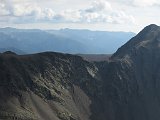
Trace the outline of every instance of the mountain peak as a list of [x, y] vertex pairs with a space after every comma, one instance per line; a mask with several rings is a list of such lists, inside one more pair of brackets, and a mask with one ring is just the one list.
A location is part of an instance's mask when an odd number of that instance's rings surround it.
[[146, 26], [139, 34], [151, 32], [156, 32], [154, 31], [158, 32], [159, 31], [160, 33], [160, 27], [158, 25], [154, 24], [149, 24], [151, 25]]
[[15, 55], [17, 54], [11, 51], [6, 51], [4, 52], [2, 53], [4, 54]]
[[151, 24], [145, 27], [146, 28], [153, 28], [151, 29], [155, 28], [159, 28], [159, 26], [155, 24]]
[[149, 50], [152, 50], [152, 48], [158, 48], [159, 50], [159, 47], [158, 47], [160, 43], [159, 44], [160, 40], [160, 26], [158, 26], [154, 24], [151, 24], [147, 26], [134, 37], [130, 40], [127, 43], [117, 50], [117, 52], [111, 57], [114, 58], [122, 58], [127, 55], [132, 55], [132, 53], [136, 52], [134, 51], [138, 51], [142, 49], [140, 48], [145, 48]]

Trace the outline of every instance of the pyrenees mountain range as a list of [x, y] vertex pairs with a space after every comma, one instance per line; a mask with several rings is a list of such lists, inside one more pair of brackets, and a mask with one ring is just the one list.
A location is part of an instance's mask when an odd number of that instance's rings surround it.
[[7, 27], [9, 28], [0, 28], [0, 51], [3, 52], [8, 50], [13, 51], [19, 54], [28, 54], [41, 52], [50, 51], [66, 53], [79, 54], [111, 54], [115, 52], [119, 47], [128, 41], [131, 37], [135, 36], [135, 33], [129, 32], [117, 32], [97, 31], [69, 29], [53, 30], [48, 30], [28, 29], [19, 29], [11, 28]]
[[[76, 55], [52, 52], [47, 52], [25, 55], [18, 55], [14, 52], [8, 51], [0, 54], [0, 119], [3, 120], [159, 120], [160, 118], [160, 43], [160, 27], [156, 25], [152, 24], [143, 29], [143, 30], [121, 47], [105, 61], [93, 62], [87, 61], [81, 57]], [[33, 39], [35, 34], [32, 34]], [[20, 37], [25, 38], [25, 35]], [[39, 38], [42, 37], [40, 33]], [[31, 31], [35, 33], [35, 30]]]

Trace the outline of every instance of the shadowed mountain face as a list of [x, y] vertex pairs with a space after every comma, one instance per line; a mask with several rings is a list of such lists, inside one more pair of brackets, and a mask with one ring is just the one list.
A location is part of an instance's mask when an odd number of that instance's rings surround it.
[[[110, 68], [108, 72], [106, 84], [105, 90], [106, 88], [106, 93], [108, 93], [108, 96], [106, 96], [106, 102], [108, 99], [110, 97], [111, 104], [115, 107], [112, 108], [114, 112], [113, 111], [113, 116], [119, 117], [114, 119], [125, 120], [158, 120], [160, 117], [160, 107], [159, 105], [160, 101], [160, 96], [159, 92], [160, 88], [160, 84], [159, 80], [160, 78], [159, 74], [160, 66], [160, 27], [155, 25], [149, 25], [140, 32], [137, 36], [133, 38], [126, 44], [119, 49], [112, 57], [112, 61], [110, 64]], [[110, 95], [110, 91], [114, 91], [114, 97], [112, 94]]]
[[0, 55], [0, 119], [9, 120], [15, 119], [28, 120], [28, 119], [33, 120], [159, 120], [160, 116], [160, 93], [159, 95], [160, 87], [160, 74], [159, 76], [160, 68], [160, 27], [155, 25], [150, 25], [145, 28], [135, 37], [123, 46], [105, 62], [88, 62], [77, 56], [67, 54], [53, 53], [48, 52], [30, 55], [19, 56], [11, 52], [7, 52]]
[[101, 87], [101, 86], [97, 84], [101, 84], [100, 78], [98, 74], [98, 69], [95, 65], [85, 61], [80, 57], [76, 56], [60, 54], [61, 53], [45, 53], [37, 54], [33, 55], [19, 56], [11, 52], [7, 52], [0, 55], [0, 92], [0, 104], [0, 119], [13, 119], [14, 117], [20, 119], [24, 119], [53, 120], [88, 120], [91, 114], [90, 106], [94, 98], [97, 91], [98, 92], [97, 96], [100, 94], [98, 86]]
[[76, 55], [80, 56], [85, 60], [91, 62], [95, 62], [108, 61], [111, 56], [111, 54], [78, 54]]

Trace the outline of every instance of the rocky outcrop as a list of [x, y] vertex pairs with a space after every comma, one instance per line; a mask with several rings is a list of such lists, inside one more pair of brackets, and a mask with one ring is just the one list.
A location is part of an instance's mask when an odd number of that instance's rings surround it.
[[160, 66], [160, 46], [159, 48], [160, 42], [160, 27], [155, 25], [150, 25], [145, 28], [136, 36], [118, 50], [111, 58], [109, 65], [108, 73], [106, 74], [105, 89], [104, 93], [105, 95], [105, 108], [108, 114], [106, 117], [108, 116], [109, 120], [158, 120], [160, 117], [160, 108], [159, 104], [160, 104], [159, 98], [160, 98], [159, 94], [160, 86], [159, 82], [160, 78], [159, 74]]
[[90, 107], [92, 97], [98, 96], [100, 89], [98, 84], [101, 84], [100, 77], [98, 74], [98, 69], [95, 65], [83, 60], [81, 57], [70, 55], [66, 55], [58, 53], [42, 53], [33, 55], [19, 56], [10, 52], [8, 52], [0, 55], [0, 86], [1, 92], [0, 94], [1, 98], [0, 102], [3, 104], [0, 104], [0, 119], [4, 118], [9, 119], [13, 118], [22, 119], [55, 120], [88, 120], [91, 114]]

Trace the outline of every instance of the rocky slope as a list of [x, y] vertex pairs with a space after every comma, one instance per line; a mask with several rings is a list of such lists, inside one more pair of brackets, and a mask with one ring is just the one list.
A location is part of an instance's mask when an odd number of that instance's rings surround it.
[[[33, 55], [19, 56], [11, 52], [7, 52], [0, 55], [0, 98], [0, 119], [15, 119], [13, 118], [23, 119], [54, 120], [88, 120], [91, 114], [90, 105], [93, 97], [97, 97], [101, 93], [100, 88], [101, 81], [100, 77], [97, 72], [98, 68], [94, 65], [88, 62], [84, 61], [81, 57], [64, 54], [56, 53], [42, 53]], [[97, 96], [94, 95], [98, 92]]]
[[150, 25], [145, 28], [136, 36], [123, 46], [113, 55], [109, 64], [109, 68], [106, 76], [105, 87], [105, 96], [106, 110], [109, 111], [108, 116], [109, 120], [158, 120], [160, 117], [160, 96], [159, 92], [160, 88], [160, 81], [159, 83], [160, 77], [159, 75], [160, 69], [160, 27], [155, 25]]
[[17, 55], [11, 52], [7, 52], [0, 55], [0, 119], [5, 120], [9, 120], [15, 119], [22, 120], [54, 120], [159, 120], [160, 116], [160, 93], [159, 95], [160, 87], [160, 74], [159, 76], [160, 68], [160, 27], [155, 25], [150, 25], [145, 28], [136, 36], [123, 46], [114, 54], [111, 57], [108, 61], [100, 62], [88, 62], [77, 56], [67, 54], [53, 53], [49, 52], [30, 55]]

